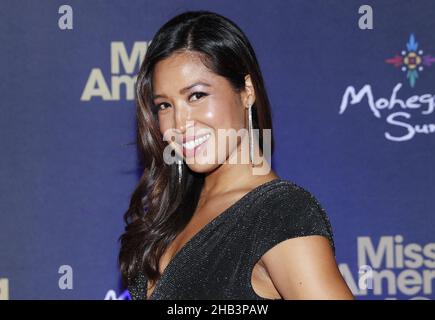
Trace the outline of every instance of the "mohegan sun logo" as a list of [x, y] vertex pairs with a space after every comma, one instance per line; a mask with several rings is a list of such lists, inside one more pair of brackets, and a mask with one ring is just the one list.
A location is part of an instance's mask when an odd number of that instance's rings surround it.
[[[435, 94], [428, 92], [419, 93], [408, 96], [415, 85], [419, 75], [425, 68], [435, 64], [435, 57], [429, 54], [425, 54], [423, 50], [419, 49], [419, 45], [413, 33], [411, 33], [405, 50], [400, 55], [384, 60], [389, 64], [399, 67], [406, 73], [411, 89], [403, 87], [402, 83], [396, 83], [391, 90], [387, 88], [388, 93], [383, 92], [377, 88], [373, 90], [372, 85], [368, 82], [360, 88], [350, 85], [345, 90], [339, 108], [339, 114], [343, 114], [353, 105], [365, 105], [373, 114], [373, 116], [379, 119], [385, 118], [385, 122], [389, 125], [388, 129], [384, 132], [384, 136], [387, 140], [397, 142], [404, 142], [415, 138], [418, 134], [423, 135], [435, 134], [435, 123], [432, 121], [424, 123], [421, 119], [433, 115], [435, 108]], [[427, 77], [425, 81], [429, 81]]]
[[428, 67], [435, 63], [435, 57], [429, 54], [424, 55], [424, 51], [421, 49], [419, 49], [419, 44], [416, 40], [415, 36], [412, 32], [406, 45], [406, 50], [403, 50], [399, 56], [397, 53], [395, 57], [386, 59], [385, 62], [399, 68], [405, 73], [411, 87], [414, 87], [417, 79], [419, 76], [419, 72], [422, 72], [426, 66]]

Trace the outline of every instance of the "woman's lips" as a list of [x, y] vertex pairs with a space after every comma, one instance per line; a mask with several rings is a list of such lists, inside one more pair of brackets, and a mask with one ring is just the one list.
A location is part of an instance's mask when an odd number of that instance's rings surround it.
[[210, 133], [203, 135], [195, 138], [195, 140], [191, 140], [187, 142], [182, 144], [182, 149], [184, 157], [188, 157], [189, 158], [194, 156], [199, 148], [206, 144], [206, 142], [210, 139], [211, 135]]

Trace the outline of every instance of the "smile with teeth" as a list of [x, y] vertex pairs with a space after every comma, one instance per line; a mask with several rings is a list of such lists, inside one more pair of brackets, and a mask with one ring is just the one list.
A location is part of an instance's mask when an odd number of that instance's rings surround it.
[[203, 143], [207, 140], [208, 140], [211, 135], [212, 134], [208, 134], [204, 136], [198, 138], [193, 141], [189, 141], [185, 143], [182, 144], [184, 149], [191, 150]]

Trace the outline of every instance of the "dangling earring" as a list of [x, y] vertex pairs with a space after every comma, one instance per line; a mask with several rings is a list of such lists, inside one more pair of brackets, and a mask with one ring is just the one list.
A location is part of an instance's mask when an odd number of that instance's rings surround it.
[[252, 113], [252, 106], [251, 103], [248, 107], [248, 124], [249, 144], [249, 150], [251, 166], [254, 167], [254, 137], [253, 132]]
[[178, 183], [181, 184], [182, 178], [182, 163], [183, 163], [181, 159], [178, 159]]

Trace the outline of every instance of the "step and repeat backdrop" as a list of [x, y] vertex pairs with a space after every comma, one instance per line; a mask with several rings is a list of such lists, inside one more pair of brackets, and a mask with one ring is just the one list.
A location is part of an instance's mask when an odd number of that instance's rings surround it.
[[260, 1], [165, 1], [132, 0], [52, 1], [0, 0], [0, 7], [0, 299], [129, 299], [129, 294], [121, 285], [117, 262], [119, 239], [124, 227], [122, 217], [140, 175], [135, 145], [134, 83], [137, 71], [155, 31], [171, 17], [188, 10], [211, 10], [230, 18], [247, 34], [257, 54], [271, 102], [276, 146], [272, 165], [280, 177], [290, 180], [312, 192], [321, 203], [331, 219], [337, 248], [337, 260], [342, 273], [357, 299], [434, 299], [435, 274], [435, 1], [324, 1], [320, 0]]

